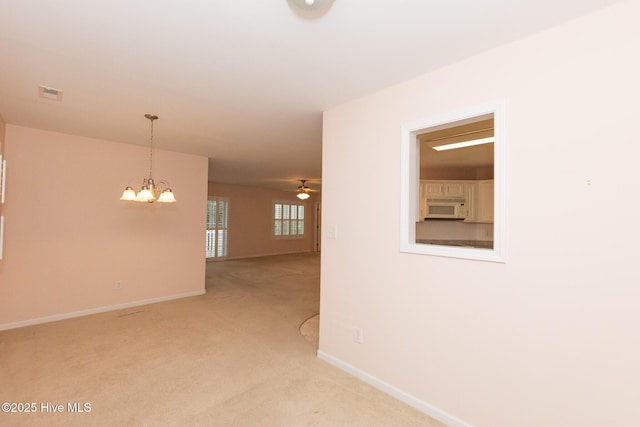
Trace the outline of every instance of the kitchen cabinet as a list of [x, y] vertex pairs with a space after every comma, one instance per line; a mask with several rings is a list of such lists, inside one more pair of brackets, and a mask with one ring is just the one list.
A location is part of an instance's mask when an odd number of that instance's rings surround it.
[[420, 180], [420, 198], [419, 202], [420, 214], [420, 218], [425, 218], [427, 215], [427, 199], [432, 198], [464, 198], [467, 214], [464, 222], [481, 223], [493, 223], [494, 219], [494, 180], [466, 181], [434, 181]]
[[420, 183], [419, 214], [421, 219], [424, 219], [427, 215], [428, 208], [427, 199], [435, 199], [433, 198], [443, 199], [452, 198], [461, 199], [465, 197], [465, 181], [433, 181], [421, 180]]
[[494, 223], [494, 180], [484, 180], [475, 182], [467, 182], [465, 189], [465, 196], [467, 204], [467, 216], [464, 222], [490, 223]]
[[421, 181], [421, 196], [424, 198], [429, 198], [438, 197], [440, 198], [465, 197], [465, 185], [463, 182], [445, 181]]

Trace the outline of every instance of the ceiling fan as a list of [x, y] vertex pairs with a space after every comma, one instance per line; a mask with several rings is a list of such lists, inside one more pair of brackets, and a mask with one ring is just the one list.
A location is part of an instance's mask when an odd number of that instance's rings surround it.
[[305, 200], [309, 198], [310, 196], [310, 191], [309, 187], [305, 184], [307, 180], [302, 179], [304, 180], [300, 180], [301, 184], [298, 188], [296, 197], [300, 199], [301, 200]]

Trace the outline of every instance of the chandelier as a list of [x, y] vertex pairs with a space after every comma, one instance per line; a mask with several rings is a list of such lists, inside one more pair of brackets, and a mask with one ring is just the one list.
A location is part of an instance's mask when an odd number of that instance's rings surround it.
[[143, 179], [141, 188], [137, 193], [129, 184], [125, 189], [120, 199], [121, 200], [153, 203], [156, 199], [156, 195], [159, 194], [157, 201], [161, 203], [174, 203], [176, 200], [170, 187], [167, 181], [161, 180], [156, 183], [152, 177], [153, 155], [153, 122], [158, 119], [158, 116], [150, 114], [145, 114], [145, 117], [151, 122], [149, 160], [149, 177]]
[[305, 200], [309, 198], [310, 196], [309, 192], [309, 188], [305, 184], [306, 180], [300, 180], [301, 184], [298, 188], [297, 195], [295, 196], [301, 200]]

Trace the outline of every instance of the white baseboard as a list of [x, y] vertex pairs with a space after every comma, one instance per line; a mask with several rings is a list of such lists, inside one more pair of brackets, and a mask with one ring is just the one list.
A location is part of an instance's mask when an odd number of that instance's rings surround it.
[[331, 364], [378, 389], [420, 411], [445, 424], [450, 427], [475, 427], [470, 424], [463, 421], [434, 406], [427, 403], [375, 377], [322, 351], [318, 350], [317, 355], [318, 358]]
[[143, 300], [135, 301], [116, 305], [99, 307], [90, 309], [72, 312], [32, 319], [22, 321], [0, 324], [0, 331], [51, 322], [100, 313], [156, 303], [177, 299], [201, 295], [207, 292], [203, 290], [165, 296]]
[[307, 253], [313, 253], [320, 252], [312, 250], [300, 250], [302, 251], [284, 252], [279, 252], [263, 254], [246, 255], [238, 256], [226, 257], [216, 258], [218, 257], [207, 258], [205, 262], [221, 262], [227, 260], [234, 260], [247, 259], [267, 257], [285, 255], [289, 255]]

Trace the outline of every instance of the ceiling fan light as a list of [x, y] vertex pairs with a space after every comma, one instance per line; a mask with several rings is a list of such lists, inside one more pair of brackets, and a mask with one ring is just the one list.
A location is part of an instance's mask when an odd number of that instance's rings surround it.
[[309, 191], [309, 187], [305, 186], [306, 180], [300, 180], [301, 184], [302, 185], [298, 186], [298, 190], [296, 196], [298, 198], [301, 200], [305, 200], [309, 198], [310, 196]]

